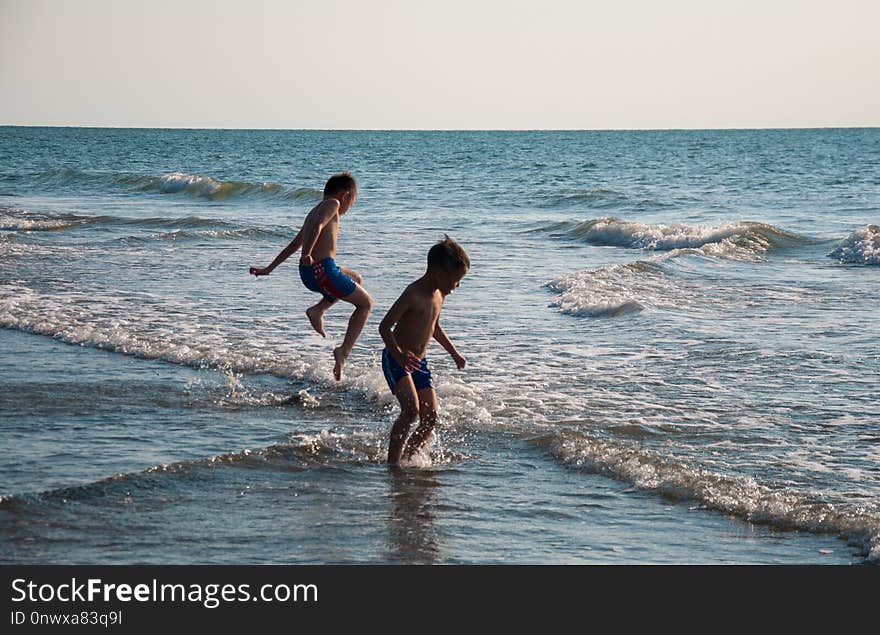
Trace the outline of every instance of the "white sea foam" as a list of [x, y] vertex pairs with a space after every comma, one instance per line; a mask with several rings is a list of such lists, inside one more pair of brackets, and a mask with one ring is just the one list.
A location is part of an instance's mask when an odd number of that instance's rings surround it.
[[[282, 377], [311, 378], [329, 372], [323, 365], [288, 347], [281, 354], [264, 340], [247, 341], [246, 333], [222, 333], [215, 329], [205, 329], [200, 323], [200, 317], [194, 307], [160, 306], [154, 307], [139, 297], [108, 296], [58, 291], [52, 294], [44, 294], [24, 286], [4, 285], [0, 287], [0, 327], [13, 328], [51, 337], [68, 343], [84, 345], [150, 359], [158, 359], [194, 367], [212, 367], [240, 372], [267, 373]], [[244, 339], [244, 345], [235, 342]], [[188, 313], [189, 319], [180, 318]]]
[[43, 220], [14, 218], [7, 216], [0, 216], [0, 230], [11, 231], [41, 231], [61, 229], [75, 225], [75, 223], [59, 220]]
[[673, 306], [682, 294], [681, 290], [661, 266], [650, 262], [641, 261], [623, 265], [610, 265], [594, 270], [578, 271], [558, 277], [545, 285], [559, 294], [552, 304], [565, 314], [587, 317], [616, 317], [641, 311], [647, 306]]
[[874, 225], [868, 225], [855, 231], [838, 244], [829, 256], [845, 263], [875, 265], [880, 264], [880, 226]]
[[64, 215], [42, 214], [19, 208], [0, 208], [0, 230], [9, 231], [47, 231], [67, 228], [79, 224], [77, 217], [70, 215]]
[[702, 227], [679, 224], [671, 225], [649, 225], [610, 218], [603, 218], [582, 224], [573, 230], [573, 234], [581, 236], [587, 241], [600, 244], [623, 246], [643, 249], [664, 250], [699, 247], [709, 243], [716, 243], [743, 233], [745, 226], [736, 224], [717, 227]]

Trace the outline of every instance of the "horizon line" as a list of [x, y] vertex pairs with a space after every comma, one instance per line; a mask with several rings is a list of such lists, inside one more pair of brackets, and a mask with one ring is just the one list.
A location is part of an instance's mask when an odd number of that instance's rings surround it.
[[101, 125], [86, 124], [82, 125], [40, 124], [11, 124], [1, 123], [0, 128], [47, 128], [80, 129], [133, 130], [162, 130], [249, 131], [332, 132], [637, 132], [712, 131], [760, 131], [783, 130], [823, 130], [846, 129], [879, 129], [880, 125], [859, 125], [773, 126], [769, 127], [751, 126], [707, 127], [684, 128], [680, 127], [632, 128], [619, 127], [597, 128], [333, 128], [317, 127], [295, 128], [263, 127], [155, 126]]

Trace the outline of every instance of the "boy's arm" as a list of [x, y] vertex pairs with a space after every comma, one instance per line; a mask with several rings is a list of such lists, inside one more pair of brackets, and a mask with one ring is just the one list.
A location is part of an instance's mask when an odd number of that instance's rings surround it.
[[315, 211], [317, 212], [314, 218], [308, 218], [304, 224], [302, 246], [301, 264], [307, 265], [311, 265], [313, 261], [311, 253], [323, 229], [338, 211], [339, 207], [339, 202], [334, 199], [329, 199], [322, 202]]
[[466, 364], [466, 360], [456, 349], [443, 330], [438, 320], [435, 326], [433, 336], [436, 341], [451, 355], [457, 366], [460, 370], [464, 368]]
[[268, 275], [279, 265], [283, 262], [302, 245], [302, 230], [300, 230], [288, 246], [284, 248], [268, 267], [263, 268], [255, 267], [250, 267], [249, 273], [256, 276]]
[[379, 325], [379, 332], [390, 354], [401, 367], [410, 372], [417, 371], [420, 367], [421, 363], [418, 357], [411, 351], [405, 351], [399, 346], [392, 329], [398, 322], [410, 306], [412, 301], [410, 294], [405, 291], [392, 306]]

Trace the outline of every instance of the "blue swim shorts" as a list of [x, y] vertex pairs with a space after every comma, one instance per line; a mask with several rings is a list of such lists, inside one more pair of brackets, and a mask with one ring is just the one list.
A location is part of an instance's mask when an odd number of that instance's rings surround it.
[[352, 278], [342, 272], [333, 258], [328, 257], [309, 266], [300, 265], [299, 269], [302, 282], [310, 291], [321, 293], [326, 300], [333, 302], [350, 294], [356, 289], [356, 284]]
[[391, 391], [394, 392], [396, 386], [400, 379], [407, 375], [411, 375], [417, 391], [426, 388], [433, 388], [433, 383], [431, 373], [428, 366], [426, 357], [421, 359], [419, 370], [411, 373], [402, 368], [390, 354], [387, 348], [382, 352], [382, 367], [384, 375]]

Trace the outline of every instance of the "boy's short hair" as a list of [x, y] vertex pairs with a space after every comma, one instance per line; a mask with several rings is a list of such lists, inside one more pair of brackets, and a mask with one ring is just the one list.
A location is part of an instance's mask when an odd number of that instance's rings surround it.
[[428, 270], [442, 269], [446, 271], [454, 272], [464, 274], [470, 267], [469, 257], [463, 248], [455, 241], [445, 234], [443, 239], [431, 247], [427, 255]]
[[323, 193], [325, 197], [340, 193], [346, 192], [357, 193], [357, 184], [355, 179], [352, 174], [346, 171], [332, 176], [326, 182]]

